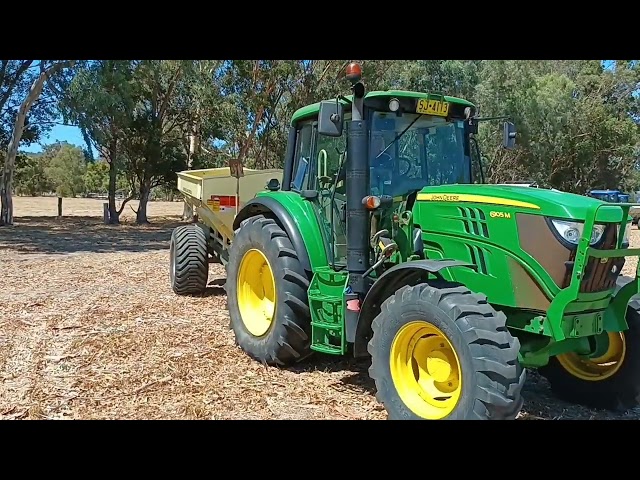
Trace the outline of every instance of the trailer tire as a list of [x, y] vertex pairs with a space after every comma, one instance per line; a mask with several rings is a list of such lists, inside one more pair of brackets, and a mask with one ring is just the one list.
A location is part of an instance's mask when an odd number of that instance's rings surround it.
[[627, 309], [626, 319], [629, 329], [620, 333], [609, 332], [609, 338], [615, 341], [610, 343], [606, 353], [600, 357], [600, 361], [586, 361], [571, 353], [551, 358], [547, 365], [538, 369], [539, 373], [549, 381], [553, 393], [562, 400], [590, 407], [615, 411], [624, 411], [640, 405], [640, 304], [636, 301], [631, 301]]
[[523, 404], [521, 392], [526, 378], [526, 370], [521, 367], [518, 358], [520, 342], [507, 331], [505, 314], [493, 309], [484, 295], [475, 294], [462, 285], [443, 283], [436, 286], [425, 283], [400, 288], [382, 304], [380, 313], [372, 322], [373, 336], [368, 345], [372, 361], [369, 373], [377, 388], [376, 398], [386, 408], [389, 419], [422, 420], [510, 420], [516, 418]]
[[237, 345], [252, 358], [268, 365], [288, 366], [311, 356], [310, 342], [311, 319], [307, 293], [310, 282], [288, 235], [274, 220], [263, 215], [257, 215], [243, 221], [236, 233], [229, 252], [229, 262], [227, 268], [227, 299], [231, 321]]
[[209, 267], [206, 235], [202, 228], [196, 224], [190, 224], [176, 227], [172, 234], [170, 244], [170, 283], [175, 294], [182, 295], [198, 295], [204, 293], [207, 287]]

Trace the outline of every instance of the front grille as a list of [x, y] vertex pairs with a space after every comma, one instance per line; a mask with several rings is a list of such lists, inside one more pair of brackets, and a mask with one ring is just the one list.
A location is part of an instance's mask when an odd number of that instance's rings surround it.
[[[625, 263], [625, 257], [605, 259], [607, 263], [601, 263], [601, 259], [590, 257], [586, 266], [582, 280], [580, 284], [580, 293], [594, 293], [612, 289], [616, 285], [616, 281]], [[604, 250], [616, 249], [617, 239], [617, 233], [619, 226], [614, 224], [609, 224], [605, 229], [602, 240], [593, 248]], [[566, 288], [569, 285], [574, 265], [576, 250], [574, 249], [571, 253], [569, 261], [565, 263], [567, 268], [562, 288]]]

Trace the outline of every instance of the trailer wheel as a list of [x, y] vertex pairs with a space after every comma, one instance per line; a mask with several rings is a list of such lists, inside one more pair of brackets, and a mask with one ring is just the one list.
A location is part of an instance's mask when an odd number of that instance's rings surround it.
[[547, 365], [537, 370], [549, 381], [552, 391], [557, 397], [569, 402], [580, 404], [588, 407], [612, 410], [626, 410], [640, 405], [640, 312], [640, 304], [633, 300], [629, 305], [626, 317], [629, 329], [623, 332], [610, 332], [602, 334], [602, 340], [606, 342], [604, 352], [594, 358], [581, 357], [574, 353], [568, 353], [552, 357]]
[[170, 280], [173, 291], [179, 295], [195, 295], [202, 294], [207, 286], [209, 269], [206, 237], [203, 229], [196, 224], [190, 224], [176, 227], [172, 234], [170, 245]]
[[385, 406], [389, 419], [431, 420], [486, 419], [500, 420], [515, 419], [523, 404], [521, 392], [527, 374], [518, 361], [520, 343], [507, 331], [505, 315], [494, 310], [483, 295], [474, 294], [463, 286], [443, 284], [438, 287], [427, 284], [402, 287], [382, 304], [381, 312], [372, 323], [373, 336], [367, 347], [373, 360], [369, 372], [376, 384], [378, 401]]
[[311, 355], [310, 344], [310, 313], [307, 294], [309, 281], [287, 234], [276, 222], [260, 214], [244, 221], [234, 237], [229, 253], [227, 288], [229, 311], [237, 345], [252, 358], [269, 365], [290, 365]]

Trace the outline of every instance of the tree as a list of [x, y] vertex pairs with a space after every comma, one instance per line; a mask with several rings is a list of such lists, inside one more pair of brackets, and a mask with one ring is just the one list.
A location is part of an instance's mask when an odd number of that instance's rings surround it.
[[[219, 108], [221, 101], [221, 94], [218, 79], [218, 73], [223, 62], [208, 60], [200, 60], [184, 64], [184, 81], [179, 83], [175, 93], [186, 110], [187, 120], [182, 127], [182, 134], [184, 151], [187, 157], [186, 169], [189, 170], [202, 163], [202, 145], [222, 136]], [[183, 220], [192, 220], [193, 213], [192, 208], [184, 201]]]
[[16, 115], [13, 129], [7, 149], [2, 176], [0, 183], [1, 211], [0, 209], [0, 226], [13, 224], [12, 183], [15, 166], [15, 160], [18, 153], [18, 149], [25, 127], [27, 115], [40, 96], [42, 92], [45, 82], [64, 68], [72, 65], [73, 61], [58, 61], [50, 62], [40, 61], [40, 73], [33, 82], [27, 94], [24, 98]]
[[511, 152], [501, 149], [500, 125], [482, 125], [481, 138], [484, 151], [489, 155], [489, 179], [493, 182], [529, 179], [563, 190], [582, 194], [594, 188], [624, 188], [631, 185], [627, 179], [633, 178], [637, 162], [638, 128], [632, 113], [637, 110], [638, 100], [632, 94], [638, 90], [638, 70], [635, 64], [625, 64], [612, 71], [604, 70], [600, 61], [484, 61], [482, 71], [482, 80], [477, 89], [478, 103], [487, 115], [510, 115], [518, 127], [518, 147]]
[[64, 142], [57, 146], [55, 153], [48, 163], [46, 173], [58, 197], [73, 197], [85, 191], [85, 175], [87, 167], [85, 161], [84, 153], [82, 149]]
[[25, 194], [31, 196], [37, 196], [52, 190], [53, 188], [46, 173], [47, 160], [45, 156], [40, 154], [19, 154], [16, 158], [16, 166], [15, 177], [16, 193], [21, 194]]
[[84, 180], [86, 190], [90, 193], [108, 193], [109, 189], [109, 171], [110, 167], [107, 161], [103, 159], [99, 159], [99, 160], [87, 163], [87, 165]]
[[475, 88], [478, 83], [480, 71], [482, 65], [481, 61], [475, 60], [413, 60], [415, 61], [392, 62], [388, 71], [383, 81], [387, 83], [386, 87], [445, 94], [472, 100], [475, 93]]
[[109, 208], [109, 223], [118, 225], [120, 216], [128, 201], [134, 198], [133, 194], [123, 200], [119, 208], [116, 208], [115, 194], [118, 187], [118, 177], [124, 172], [124, 145], [127, 130], [133, 121], [135, 104], [133, 76], [136, 61], [106, 60], [90, 61], [80, 69], [62, 98], [60, 108], [64, 118], [68, 121], [77, 124], [83, 133], [87, 143], [96, 149], [107, 162], [109, 169], [108, 200]]
[[135, 104], [133, 111], [133, 120], [126, 130], [124, 147], [125, 151], [126, 173], [133, 191], [137, 190], [139, 205], [136, 215], [137, 224], [148, 223], [147, 214], [147, 205], [151, 190], [160, 185], [173, 183], [175, 179], [175, 172], [184, 168], [187, 158], [182, 147], [182, 133], [190, 118], [178, 92], [185, 88], [185, 72], [190, 62], [186, 61], [163, 61], [143, 60], [136, 63], [132, 81]]

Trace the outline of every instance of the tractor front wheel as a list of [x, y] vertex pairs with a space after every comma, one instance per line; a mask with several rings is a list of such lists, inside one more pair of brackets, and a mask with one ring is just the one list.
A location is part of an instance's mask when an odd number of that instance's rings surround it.
[[367, 348], [373, 359], [369, 372], [376, 384], [378, 401], [385, 406], [389, 419], [515, 419], [523, 404], [521, 392], [527, 374], [518, 361], [520, 342], [507, 331], [505, 315], [494, 310], [483, 295], [474, 294], [465, 287], [449, 284], [437, 285], [421, 284], [402, 287], [382, 304], [381, 312], [372, 323], [373, 335]]
[[238, 345], [251, 357], [269, 365], [289, 365], [310, 356], [310, 315], [307, 292], [309, 281], [287, 234], [274, 220], [258, 215], [243, 222], [235, 235], [230, 251], [227, 272], [227, 295], [232, 328]]
[[629, 328], [623, 332], [605, 332], [596, 341], [604, 344], [599, 353], [591, 357], [580, 356], [575, 353], [567, 353], [552, 357], [546, 366], [539, 368], [539, 373], [548, 379], [553, 392], [557, 397], [569, 402], [580, 404], [588, 407], [612, 410], [626, 410], [640, 405], [640, 303], [631, 301], [627, 310], [626, 320]]

